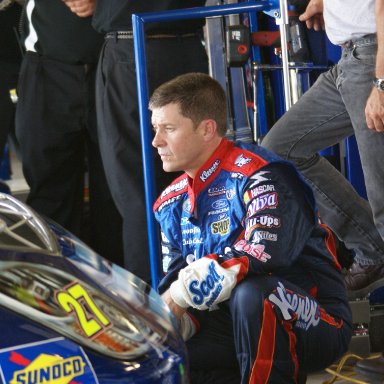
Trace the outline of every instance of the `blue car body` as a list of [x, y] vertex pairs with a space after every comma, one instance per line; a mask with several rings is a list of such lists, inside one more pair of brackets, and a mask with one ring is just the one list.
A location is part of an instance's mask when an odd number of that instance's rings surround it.
[[174, 324], [174, 319], [158, 294], [141, 280], [125, 270], [103, 259], [73, 235], [54, 223], [43, 219], [27, 206], [11, 196], [0, 194], [0, 384], [26, 384], [55, 383], [59, 384], [102, 383], [110, 384], [115, 383], [188, 383], [188, 371], [185, 346]]

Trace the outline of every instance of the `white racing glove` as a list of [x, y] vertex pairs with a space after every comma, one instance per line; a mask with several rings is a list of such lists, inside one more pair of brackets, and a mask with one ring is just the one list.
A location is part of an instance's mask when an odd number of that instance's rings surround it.
[[214, 305], [226, 300], [230, 297], [231, 293], [237, 282], [237, 277], [241, 267], [241, 263], [235, 263], [227, 269], [222, 267], [218, 262], [209, 257], [204, 257], [195, 261], [180, 271], [177, 280], [172, 283], [170, 287], [170, 294], [174, 302], [182, 308], [192, 307], [200, 310], [204, 310], [208, 309]]

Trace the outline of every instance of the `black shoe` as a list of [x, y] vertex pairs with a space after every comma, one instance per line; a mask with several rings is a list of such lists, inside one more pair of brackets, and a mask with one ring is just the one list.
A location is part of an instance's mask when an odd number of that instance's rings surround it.
[[371, 383], [376, 382], [382, 383], [384, 379], [384, 357], [382, 356], [376, 357], [378, 358], [364, 359], [357, 362], [355, 368], [356, 372], [370, 380]]
[[364, 297], [374, 290], [384, 285], [384, 264], [374, 265], [361, 265], [355, 262], [347, 272], [344, 277], [344, 281], [348, 292], [348, 297], [351, 299]]

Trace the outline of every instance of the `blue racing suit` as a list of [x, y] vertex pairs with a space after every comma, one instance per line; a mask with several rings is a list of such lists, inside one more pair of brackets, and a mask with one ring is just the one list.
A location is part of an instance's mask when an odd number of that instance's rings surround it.
[[[284, 162], [263, 148], [243, 143], [234, 143], [224, 138], [218, 148], [192, 179], [183, 174], [164, 190], [154, 205], [155, 215], [161, 226], [164, 276], [159, 286], [160, 294], [170, 288], [172, 298], [177, 304], [188, 309], [193, 330], [187, 337], [192, 371], [205, 370], [213, 379], [202, 378], [193, 382], [220, 382], [220, 371], [228, 369], [239, 372], [239, 376], [232, 382], [253, 383], [295, 383], [300, 371], [308, 372], [324, 368], [342, 355], [347, 349], [351, 333], [351, 315], [332, 236], [328, 229], [318, 221], [312, 192], [291, 164]], [[214, 381], [215, 371], [218, 375]]]

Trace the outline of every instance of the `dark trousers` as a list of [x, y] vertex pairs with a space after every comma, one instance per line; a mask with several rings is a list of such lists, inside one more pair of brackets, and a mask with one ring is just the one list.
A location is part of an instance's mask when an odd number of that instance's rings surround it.
[[12, 102], [10, 96], [10, 90], [16, 88], [17, 81], [18, 77], [19, 65], [16, 61], [15, 63], [0, 61], [0, 158], [4, 157], [3, 156], [4, 147], [7, 142], [8, 136], [10, 133], [14, 133], [15, 106]]
[[[52, 60], [28, 51], [23, 60], [18, 85], [18, 94], [19, 98], [16, 111], [16, 132], [20, 145], [24, 175], [30, 188], [27, 203], [38, 212], [52, 219], [76, 235], [83, 237], [98, 253], [112, 261], [118, 261], [122, 254], [121, 235], [121, 218], [114, 204], [106, 182], [97, 139], [96, 118], [94, 98], [95, 66], [72, 65]], [[86, 166], [89, 173], [89, 221], [84, 222], [84, 178]], [[84, 233], [87, 226], [89, 233]]]
[[[144, 188], [137, 90], [133, 44], [133, 39], [106, 39], [100, 58], [96, 84], [96, 95], [99, 139], [102, 157], [108, 181], [115, 203], [123, 219], [124, 264], [127, 269], [149, 283], [150, 280], [149, 257], [145, 207]], [[146, 44], [149, 88], [151, 92], [162, 83], [184, 73], [191, 72], [207, 72], [207, 57], [198, 36], [187, 38], [153, 39], [148, 40]], [[167, 175], [163, 172], [160, 160], [154, 154], [156, 181], [159, 193], [176, 175]]]
[[[269, 276], [248, 277], [235, 288], [229, 300], [221, 305], [219, 310], [199, 314], [201, 330], [187, 342], [191, 372], [191, 384], [241, 384], [250, 383], [255, 384], [272, 383], [279, 384], [297, 383], [299, 374], [313, 372], [327, 367], [347, 351], [351, 334], [351, 325], [327, 315], [327, 306], [322, 306], [295, 285], [285, 280]], [[348, 306], [348, 302], [339, 302], [340, 307]]]

